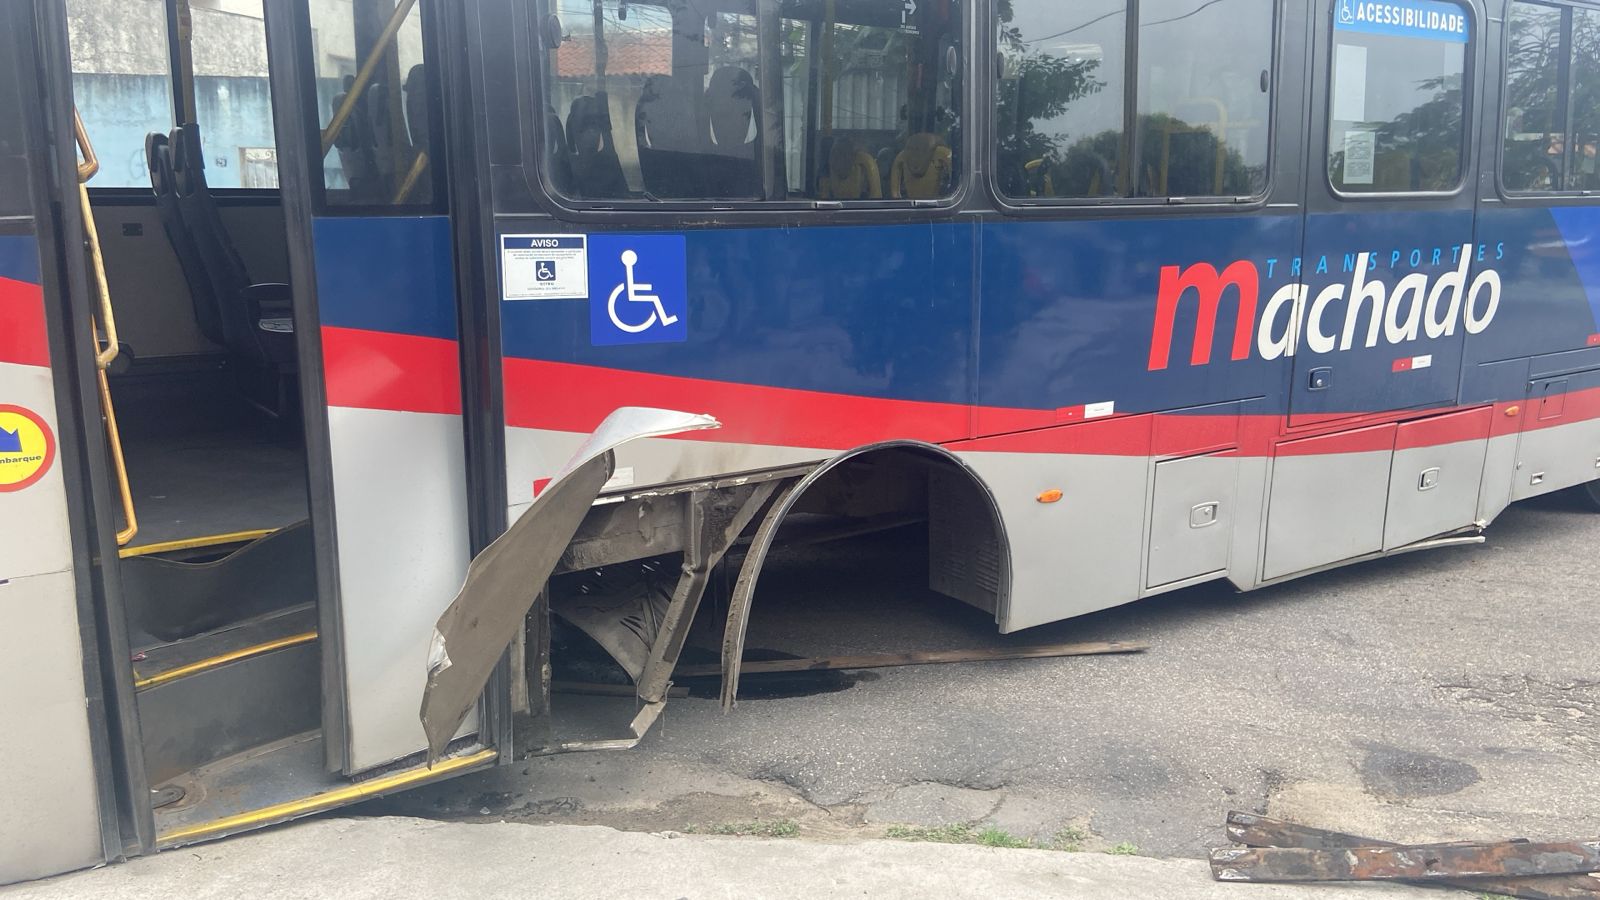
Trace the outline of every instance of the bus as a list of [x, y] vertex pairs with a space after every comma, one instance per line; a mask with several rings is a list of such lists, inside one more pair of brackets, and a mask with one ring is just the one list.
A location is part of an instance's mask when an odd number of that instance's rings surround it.
[[[1600, 8], [1578, 0], [54, 0], [0, 0], [0, 599], [10, 638], [0, 661], [0, 882], [18, 881], [219, 837], [541, 753], [633, 747], [659, 716], [686, 645], [722, 659], [722, 703], [733, 706], [757, 584], [773, 547], [897, 528], [927, 538], [928, 586], [1015, 632], [1213, 580], [1246, 591], [1359, 561], [1476, 541], [1509, 504], [1559, 491], [1600, 509]], [[608, 697], [562, 694], [551, 675], [597, 655], [625, 688]]]

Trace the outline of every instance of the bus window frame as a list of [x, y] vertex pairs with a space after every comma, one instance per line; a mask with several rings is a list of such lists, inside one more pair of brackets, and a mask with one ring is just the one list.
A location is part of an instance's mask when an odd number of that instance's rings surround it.
[[[1504, 124], [1509, 105], [1506, 87], [1509, 77], [1509, 58], [1511, 34], [1510, 19], [1513, 4], [1518, 2], [1564, 10], [1586, 10], [1600, 12], [1600, 5], [1568, 2], [1561, 0], [1506, 0], [1500, 19], [1502, 33], [1498, 48], [1500, 53], [1498, 100], [1494, 125], [1494, 183], [1496, 196], [1503, 201], [1519, 206], [1558, 205], [1583, 205], [1583, 201], [1600, 201], [1600, 190], [1514, 190], [1507, 188], [1504, 179]], [[1574, 107], [1570, 89], [1570, 61], [1567, 65], [1569, 84], [1561, 86], [1567, 96], [1566, 125], [1571, 132]], [[1566, 48], [1570, 58], [1571, 49], [1570, 44]], [[1571, 28], [1566, 35], [1570, 40]]]
[[1462, 79], [1462, 122], [1457, 179], [1451, 189], [1435, 191], [1387, 191], [1355, 192], [1342, 190], [1334, 185], [1328, 163], [1333, 121], [1333, 79], [1336, 3], [1329, 3], [1324, 18], [1328, 30], [1324, 62], [1317, 76], [1324, 82], [1321, 94], [1322, 112], [1320, 141], [1315, 143], [1316, 165], [1321, 171], [1321, 181], [1330, 194], [1342, 202], [1366, 202], [1414, 199], [1423, 200], [1449, 200], [1462, 196], [1480, 165], [1480, 155], [1476, 152], [1481, 124], [1476, 118], [1478, 96], [1479, 56], [1486, 45], [1480, 34], [1485, 18], [1480, 15], [1474, 0], [1442, 0], [1463, 10], [1468, 18], [1469, 38], [1464, 51]]
[[[427, 178], [433, 184], [433, 196], [428, 202], [347, 204], [329, 202], [325, 166], [328, 155], [337, 152], [334, 148], [321, 153], [322, 125], [316, 87], [315, 42], [309, 3], [292, 3], [293, 26], [300, 37], [300, 51], [293, 60], [301, 90], [295, 102], [307, 139], [291, 152], [305, 154], [310, 186], [311, 213], [313, 218], [338, 217], [444, 216], [449, 214], [448, 179], [449, 159], [443, 98], [444, 90], [441, 68], [444, 64], [444, 50], [435, 20], [434, 3], [455, 0], [421, 0], [411, 13], [418, 16], [421, 29], [429, 112], [430, 140]], [[240, 188], [232, 191], [263, 190], [274, 196], [281, 196], [281, 190]], [[284, 163], [285, 147], [280, 145], [280, 171]]]
[[[626, 217], [650, 219], [728, 213], [742, 220], [753, 213], [776, 214], [798, 221], [815, 219], [818, 215], [868, 219], [872, 221], [926, 219], [931, 213], [949, 217], [963, 210], [972, 194], [974, 181], [982, 175], [974, 164], [976, 104], [980, 98], [973, 83], [977, 74], [976, 8], [990, 0], [959, 0], [962, 47], [957, 57], [963, 69], [958, 95], [962, 104], [959, 165], [955, 170], [956, 183], [949, 195], [935, 200], [906, 199], [832, 200], [810, 199], [761, 200], [733, 199], [675, 199], [654, 201], [638, 198], [584, 200], [566, 196], [553, 185], [543, 149], [547, 146], [547, 121], [540, 112], [549, 93], [547, 81], [551, 53], [542, 36], [543, 24], [552, 13], [550, 0], [522, 0], [517, 5], [534, 13], [527, 22], [525, 38], [532, 72], [532, 106], [521, 110], [531, 121], [532, 141], [524, 145], [523, 164], [539, 197], [560, 213], [579, 221], [603, 221]], [[501, 211], [496, 216], [520, 214]]]
[[[1271, 28], [1272, 55], [1269, 64], [1269, 89], [1267, 155], [1264, 165], [1267, 177], [1261, 189], [1253, 195], [1200, 195], [1149, 197], [1008, 197], [1001, 189], [999, 179], [999, 138], [997, 110], [1000, 87], [1000, 52], [997, 45], [998, 25], [997, 5], [991, 4], [983, 41], [986, 118], [983, 150], [988, 193], [997, 210], [1016, 215], [1036, 215], [1071, 210], [1114, 210], [1131, 213], [1136, 210], [1157, 210], [1169, 213], [1194, 210], [1213, 214], [1223, 210], [1243, 212], [1259, 211], [1269, 206], [1277, 187], [1277, 168], [1280, 133], [1280, 96], [1286, 34], [1285, 0], [1271, 0], [1273, 20]], [[1125, 8], [1135, 40], [1129, 43], [1123, 69], [1125, 110], [1132, 110], [1135, 125], [1137, 121], [1138, 35], [1139, 0], [1125, 0]], [[1126, 130], [1129, 124], [1125, 113], [1124, 134], [1132, 139]]]

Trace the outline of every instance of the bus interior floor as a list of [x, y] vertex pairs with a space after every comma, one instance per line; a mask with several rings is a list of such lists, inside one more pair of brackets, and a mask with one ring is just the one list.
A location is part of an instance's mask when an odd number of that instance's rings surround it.
[[124, 443], [129, 479], [140, 528], [134, 544], [144, 545], [187, 538], [278, 528], [308, 517], [305, 455], [299, 436], [282, 435], [260, 427], [151, 432], [125, 437]]

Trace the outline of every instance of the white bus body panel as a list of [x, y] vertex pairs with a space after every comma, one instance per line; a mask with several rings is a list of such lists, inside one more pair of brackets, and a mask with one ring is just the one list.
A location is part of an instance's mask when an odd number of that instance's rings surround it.
[[[60, 451], [40, 480], [21, 490], [0, 493], [0, 614], [4, 615], [6, 650], [0, 654], [0, 799], [0, 883], [27, 880], [103, 862], [96, 780], [91, 748], [80, 630]], [[33, 411], [59, 436], [50, 368], [0, 362], [0, 402]]]

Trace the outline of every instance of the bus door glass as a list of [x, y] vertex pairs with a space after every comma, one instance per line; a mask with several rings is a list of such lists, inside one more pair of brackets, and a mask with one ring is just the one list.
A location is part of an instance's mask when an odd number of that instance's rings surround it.
[[1410, 0], [1392, 5], [1326, 0], [1319, 12], [1315, 62], [1317, 84], [1309, 162], [1308, 216], [1304, 251], [1296, 263], [1306, 296], [1301, 311], [1289, 424], [1294, 425], [1455, 402], [1465, 334], [1484, 329], [1493, 309], [1490, 289], [1474, 277], [1479, 252], [1473, 230], [1472, 156], [1469, 123], [1479, 20], [1471, 7], [1448, 0]]

